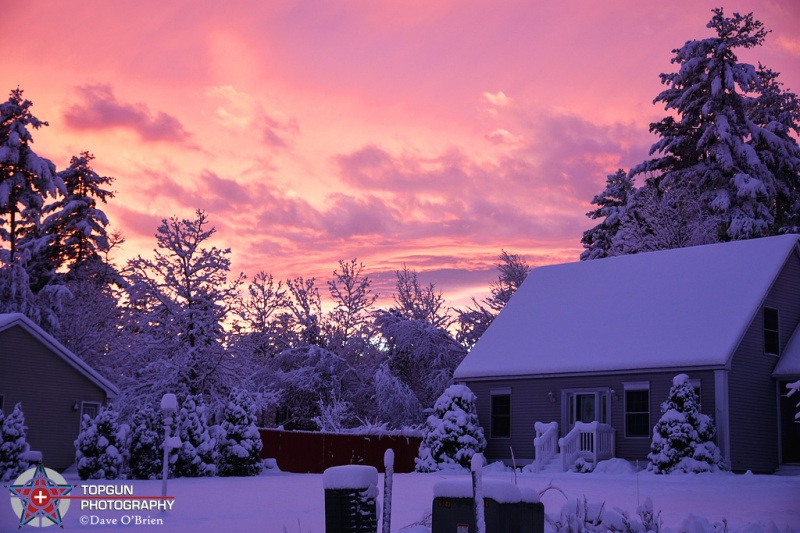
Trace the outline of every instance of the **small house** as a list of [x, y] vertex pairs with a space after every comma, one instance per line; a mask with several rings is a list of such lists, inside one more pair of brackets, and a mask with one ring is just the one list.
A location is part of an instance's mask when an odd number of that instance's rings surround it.
[[455, 380], [467, 384], [478, 397], [478, 413], [487, 438], [486, 458], [510, 461], [513, 452], [518, 464], [532, 462], [539, 468], [560, 460], [566, 469], [576, 455], [553, 457], [569, 445], [588, 454], [591, 461], [613, 456], [647, 462], [653, 427], [661, 416], [661, 407], [677, 374], [688, 374], [699, 396], [702, 411], [714, 418], [717, 444], [733, 471], [774, 472], [781, 464], [800, 463], [800, 424], [794, 423], [795, 402], [786, 397], [786, 383], [800, 379], [800, 251], [797, 234], [781, 236], [653, 252], [535, 268], [454, 373]]
[[0, 408], [7, 417], [17, 403], [21, 401], [27, 431], [27, 441], [31, 449], [41, 452], [44, 466], [61, 472], [75, 462], [74, 442], [79, 433], [82, 415], [95, 416], [102, 405], [118, 394], [117, 388], [62, 345], [27, 317], [21, 314], [0, 314]]

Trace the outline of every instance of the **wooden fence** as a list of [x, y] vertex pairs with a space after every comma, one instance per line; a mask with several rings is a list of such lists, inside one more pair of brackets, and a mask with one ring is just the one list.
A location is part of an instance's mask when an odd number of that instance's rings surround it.
[[380, 473], [384, 470], [384, 455], [388, 447], [392, 449], [395, 457], [394, 471], [402, 473], [415, 471], [415, 460], [422, 437], [404, 436], [335, 434], [299, 431], [285, 431], [274, 429], [259, 429], [263, 445], [261, 452], [261, 458], [274, 458], [282, 471], [297, 473], [321, 473], [329, 467], [352, 464], [362, 464], [376, 467]]

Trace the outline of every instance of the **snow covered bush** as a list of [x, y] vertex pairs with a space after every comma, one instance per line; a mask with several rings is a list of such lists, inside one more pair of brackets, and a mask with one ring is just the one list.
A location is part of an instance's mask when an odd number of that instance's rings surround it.
[[229, 400], [223, 412], [223, 419], [221, 425], [224, 435], [221, 439], [219, 450], [219, 476], [248, 476], [260, 474], [261, 464], [259, 455], [262, 445], [260, 434], [255, 423], [256, 417], [253, 411], [255, 402], [250, 393], [244, 390], [235, 390], [229, 395]]
[[163, 443], [164, 435], [162, 418], [158, 412], [149, 407], [140, 410], [134, 415], [131, 440], [129, 448], [130, 460], [130, 474], [133, 479], [156, 479], [162, 471], [163, 465]]
[[698, 398], [686, 373], [675, 376], [667, 400], [661, 405], [662, 417], [654, 427], [648, 469], [658, 474], [676, 472], [699, 472], [714, 471], [725, 468], [719, 449], [713, 441], [715, 430], [713, 422], [709, 416], [700, 412], [698, 408]]
[[118, 423], [118, 414], [110, 404], [108, 407], [102, 407], [96, 418], [92, 419], [87, 415], [83, 416], [80, 433], [74, 444], [76, 448], [76, 459], [79, 475], [82, 480], [91, 479], [115, 479], [119, 477], [123, 462], [123, 458], [120, 451], [121, 446], [124, 442], [124, 438], [121, 438], [121, 429]]
[[11, 414], [6, 418], [0, 410], [0, 482], [13, 481], [29, 467], [24, 455], [30, 450], [26, 438], [27, 428], [24, 424], [24, 415], [22, 410], [21, 403], [17, 403]]
[[177, 451], [177, 456], [174, 463], [174, 475], [180, 477], [191, 477], [212, 476], [216, 474], [216, 441], [211, 435], [206, 418], [206, 409], [201, 396], [188, 396], [184, 401], [177, 417], [179, 435], [182, 445]]
[[470, 462], [474, 454], [483, 452], [486, 446], [483, 430], [478, 422], [476, 407], [476, 396], [467, 386], [458, 384], [448, 387], [435, 403], [433, 414], [429, 416], [423, 429], [424, 437], [419, 450], [419, 456], [416, 460], [416, 470], [422, 472], [431, 472], [454, 467], [470, 468]]

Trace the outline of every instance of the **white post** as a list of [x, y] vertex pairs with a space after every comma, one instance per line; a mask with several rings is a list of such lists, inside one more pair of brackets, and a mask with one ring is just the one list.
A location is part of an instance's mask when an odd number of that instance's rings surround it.
[[482, 454], [475, 453], [471, 460], [471, 468], [473, 487], [474, 513], [476, 528], [476, 533], [486, 533], [485, 525], [484, 506], [484, 501], [482, 491], [482, 478], [483, 458]]
[[391, 503], [392, 495], [393, 473], [394, 454], [393, 450], [390, 448], [386, 450], [384, 457], [384, 465], [385, 469], [383, 499], [383, 508], [382, 531], [384, 533], [390, 533], [391, 517]]
[[165, 434], [163, 448], [164, 446], [163, 458], [162, 481], [162, 496], [166, 497], [167, 493], [167, 488], [169, 453], [171, 440], [170, 435], [170, 427], [173, 421], [171, 416], [177, 411], [177, 400], [175, 395], [171, 393], [165, 393], [162, 398], [160, 407], [164, 417], [164, 428]]

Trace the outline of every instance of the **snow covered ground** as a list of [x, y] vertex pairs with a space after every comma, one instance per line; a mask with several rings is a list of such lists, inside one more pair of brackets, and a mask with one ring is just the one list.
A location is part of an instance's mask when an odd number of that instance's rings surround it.
[[[634, 514], [638, 502], [651, 497], [655, 511], [661, 510], [664, 527], [676, 533], [690, 515], [703, 517], [713, 524], [726, 519], [730, 532], [755, 532], [800, 531], [800, 476], [712, 474], [653, 475], [642, 471], [637, 475], [627, 463], [615, 462], [603, 473], [579, 474], [575, 473], [517, 474], [517, 484], [541, 491], [552, 484], [572, 499], [586, 498], [588, 502], [604, 502], [607, 508], [617, 507]], [[272, 470], [251, 478], [223, 478], [173, 479], [168, 481], [168, 492], [175, 497], [174, 510], [167, 512], [89, 512], [80, 510], [80, 502], [73, 500], [64, 520], [64, 530], [91, 533], [122, 530], [133, 531], [147, 527], [156, 532], [273, 532], [324, 533], [324, 505], [323, 476], [319, 474], [290, 474]], [[469, 473], [394, 474], [392, 531], [399, 531], [430, 514], [434, 484], [441, 480], [469, 476]], [[161, 481], [117, 481], [109, 482], [118, 485], [132, 484], [136, 496], [161, 495]], [[566, 499], [558, 490], [547, 490], [542, 497], [547, 515], [558, 515]], [[7, 500], [0, 507], [0, 532], [16, 531], [19, 522]], [[82, 525], [81, 520], [92, 522], [92, 517], [121, 520], [126, 515], [131, 517], [130, 525]], [[484, 479], [513, 480], [513, 474], [491, 465], [484, 469]], [[81, 483], [73, 471], [65, 473], [66, 482], [76, 485]], [[148, 525], [143, 524], [147, 518], [153, 521]], [[80, 486], [72, 494], [81, 494]], [[135, 525], [137, 515], [142, 523]]]

